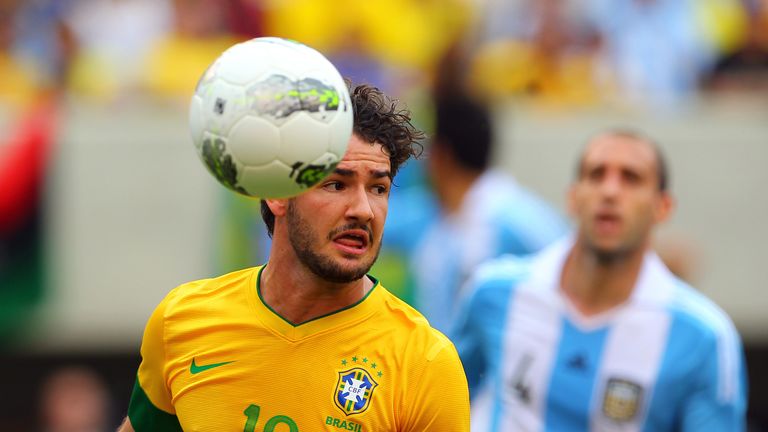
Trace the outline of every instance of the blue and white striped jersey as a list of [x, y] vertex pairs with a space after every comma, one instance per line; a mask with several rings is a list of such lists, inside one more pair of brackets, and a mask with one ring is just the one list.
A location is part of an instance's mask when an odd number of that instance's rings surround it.
[[[534, 253], [566, 234], [568, 230], [567, 222], [548, 204], [516, 183], [512, 177], [495, 170], [489, 170], [479, 177], [467, 193], [459, 211], [450, 215], [441, 213], [435, 202], [422, 195], [411, 195], [407, 206], [393, 198], [384, 235], [385, 246], [397, 248], [406, 253], [414, 283], [414, 305], [430, 322], [432, 326], [443, 332], [447, 332], [456, 318], [460, 290], [473, 270], [484, 261], [507, 253], [518, 255]], [[415, 215], [423, 215], [419, 220]]]
[[746, 381], [740, 338], [728, 316], [712, 302], [672, 275], [654, 252], [647, 253], [635, 288], [628, 302], [605, 313], [588, 317], [580, 315], [561, 292], [559, 284], [562, 267], [574, 240], [566, 239], [527, 259], [505, 257], [486, 263], [472, 278], [453, 337], [468, 376], [472, 398], [472, 431], [739, 431], [745, 429]]

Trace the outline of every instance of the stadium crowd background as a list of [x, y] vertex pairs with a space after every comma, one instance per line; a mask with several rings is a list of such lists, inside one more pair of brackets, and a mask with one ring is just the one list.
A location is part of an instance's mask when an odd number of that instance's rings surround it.
[[[378, 85], [406, 102], [416, 112], [418, 124], [430, 132], [432, 92], [449, 92], [436, 77], [468, 76], [467, 89], [493, 103], [498, 132], [495, 163], [559, 208], [573, 169], [571, 162], [588, 135], [607, 126], [633, 125], [658, 138], [670, 159], [673, 189], [680, 211], [659, 235], [659, 250], [679, 273], [720, 304], [733, 318], [745, 341], [750, 379], [750, 420], [755, 431], [768, 429], [768, 298], [762, 294], [768, 233], [768, 197], [763, 189], [768, 180], [768, 1], [762, 0], [167, 0], [0, 0], [0, 367], [5, 372], [0, 399], [0, 430], [59, 430], [52, 425], [92, 421], [93, 430], [112, 430], [123, 416], [135, 372], [142, 327], [156, 302], [178, 283], [258, 263], [262, 236], [257, 206], [218, 187], [197, 160], [186, 130], [187, 103], [199, 75], [220, 52], [235, 42], [266, 34], [300, 40], [328, 55], [346, 76]], [[405, 298], [410, 296], [396, 259], [385, 255], [377, 270], [385, 285]], [[397, 180], [403, 188], [419, 181], [418, 164]]]

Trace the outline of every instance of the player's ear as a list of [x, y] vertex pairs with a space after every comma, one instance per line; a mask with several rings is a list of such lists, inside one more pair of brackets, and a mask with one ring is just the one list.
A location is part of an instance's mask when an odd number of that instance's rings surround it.
[[275, 216], [283, 216], [286, 214], [288, 205], [288, 199], [264, 199], [267, 205], [271, 211]]
[[671, 195], [667, 192], [661, 192], [656, 204], [656, 207], [654, 213], [654, 218], [656, 223], [665, 222], [669, 217], [674, 207], [674, 200]]

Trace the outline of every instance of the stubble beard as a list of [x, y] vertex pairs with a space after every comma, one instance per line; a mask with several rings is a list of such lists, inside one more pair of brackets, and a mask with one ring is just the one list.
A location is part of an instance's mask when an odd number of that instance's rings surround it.
[[635, 239], [631, 239], [613, 247], [600, 246], [597, 242], [587, 236], [585, 239], [585, 249], [595, 260], [598, 265], [608, 267], [618, 264], [630, 258], [643, 250], [642, 242]]
[[627, 251], [620, 249], [612, 249], [608, 250], [593, 246], [588, 248], [598, 264], [605, 267], [611, 266], [626, 259], [630, 255]]
[[318, 234], [304, 218], [296, 211], [293, 201], [289, 201], [287, 211], [287, 224], [289, 241], [300, 262], [314, 274], [324, 280], [333, 283], [349, 283], [360, 279], [368, 273], [378, 257], [380, 251], [381, 243], [377, 245], [373, 258], [367, 262], [362, 262], [353, 268], [346, 268], [340, 265], [330, 257], [322, 255], [316, 252], [317, 247], [315, 239], [319, 238]]

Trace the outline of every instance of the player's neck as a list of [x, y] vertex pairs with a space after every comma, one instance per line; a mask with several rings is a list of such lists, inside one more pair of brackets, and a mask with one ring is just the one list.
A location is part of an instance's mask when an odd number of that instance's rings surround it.
[[480, 176], [480, 172], [459, 169], [455, 169], [450, 173], [445, 173], [440, 177], [443, 177], [436, 186], [437, 192], [441, 206], [445, 213], [452, 214], [460, 211], [466, 196], [471, 187]]
[[350, 306], [361, 300], [373, 287], [373, 283], [367, 276], [350, 283], [334, 283], [323, 280], [302, 266], [290, 266], [282, 265], [271, 258], [261, 274], [259, 285], [260, 293], [265, 303], [284, 319], [294, 324], [300, 324], [308, 321], [340, 310]]
[[637, 250], [614, 260], [606, 261], [582, 248], [577, 243], [571, 251], [566, 261], [561, 277], [561, 289], [574, 307], [584, 316], [596, 315], [614, 308], [627, 301], [634, 290], [644, 257], [644, 250]]

